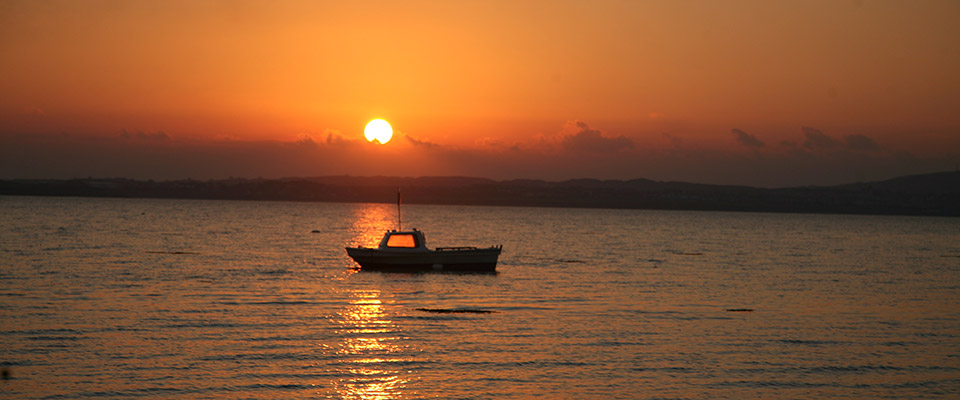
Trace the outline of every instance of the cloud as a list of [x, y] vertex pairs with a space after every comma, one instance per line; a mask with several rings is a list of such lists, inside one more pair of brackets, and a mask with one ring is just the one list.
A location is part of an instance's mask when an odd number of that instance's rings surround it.
[[803, 143], [803, 146], [808, 149], [815, 150], [825, 150], [839, 147], [840, 143], [831, 137], [823, 133], [818, 129], [807, 127], [802, 127], [801, 129], [806, 139]]
[[847, 147], [852, 150], [869, 151], [874, 151], [879, 149], [879, 147], [875, 141], [869, 137], [862, 135], [856, 134], [851, 135], [847, 135], [845, 139]]
[[154, 141], [159, 142], [166, 141], [170, 141], [171, 137], [166, 133], [162, 131], [159, 131], [155, 133], [146, 133], [142, 131], [139, 131], [135, 134], [131, 134], [125, 128], [121, 134], [121, 138], [126, 139], [134, 138], [139, 140]]
[[562, 137], [561, 144], [564, 149], [576, 152], [605, 153], [616, 152], [625, 149], [630, 149], [634, 147], [633, 141], [625, 136], [611, 137], [607, 137], [602, 135], [601, 131], [592, 129], [585, 123], [581, 121], [574, 121], [576, 133]]
[[[774, 140], [750, 157], [730, 147], [741, 146], [729, 139], [740, 136], [734, 131], [715, 147], [704, 145], [685, 131], [667, 133], [649, 132], [645, 140], [639, 132], [637, 138], [613, 137], [582, 122], [572, 121], [556, 135], [533, 135], [513, 146], [507, 137], [499, 148], [494, 141], [483, 139], [473, 146], [459, 147], [402, 134], [386, 145], [369, 144], [361, 137], [346, 136], [335, 130], [278, 140], [247, 141], [233, 139], [176, 137], [164, 143], [147, 141], [130, 131], [124, 141], [115, 136], [86, 136], [82, 134], [5, 134], [0, 130], [0, 178], [125, 177], [139, 179], [216, 179], [230, 177], [280, 177], [342, 175], [369, 176], [422, 176], [455, 175], [505, 179], [538, 179], [561, 180], [576, 178], [617, 179], [645, 179], [779, 187], [783, 186], [835, 184], [955, 168], [957, 154], [899, 153], [893, 144], [879, 147], [872, 137], [853, 135], [830, 137], [811, 127], [804, 131], [807, 140], [818, 150], [822, 137], [835, 146], [829, 151], [812, 151], [803, 142], [804, 135]], [[160, 138], [156, 133], [144, 136]]]
[[340, 146], [350, 146], [358, 143], [358, 140], [352, 140], [342, 135], [341, 131], [334, 129], [327, 129], [323, 132], [327, 135], [325, 141], [326, 145], [335, 147]]
[[424, 140], [419, 140], [409, 135], [405, 135], [406, 140], [410, 143], [416, 147], [429, 148], [435, 148], [440, 145]]
[[310, 135], [304, 134], [300, 134], [294, 144], [298, 147], [309, 149], [314, 149], [318, 147], [318, 145]]
[[874, 151], [879, 150], [879, 145], [871, 138], [867, 136], [858, 134], [853, 134], [844, 136], [843, 141], [839, 141], [817, 129], [808, 127], [802, 127], [801, 129], [805, 137], [803, 144], [804, 147], [811, 150], [828, 150], [841, 148], [849, 150], [860, 151]]
[[764, 147], [765, 143], [760, 140], [756, 137], [742, 130], [734, 128], [731, 131], [736, 137], [737, 142], [745, 146], [750, 147]]
[[503, 140], [495, 138], [489, 137], [482, 137], [473, 142], [478, 146], [492, 148], [504, 148], [508, 147]]

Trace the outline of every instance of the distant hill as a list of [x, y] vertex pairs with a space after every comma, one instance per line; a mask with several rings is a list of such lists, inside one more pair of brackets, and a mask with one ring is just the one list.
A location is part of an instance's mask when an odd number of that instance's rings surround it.
[[496, 180], [467, 177], [363, 177], [341, 176], [265, 179], [146, 181], [123, 179], [18, 180], [0, 180], [0, 195], [170, 198], [393, 203], [397, 188], [402, 188], [404, 203], [426, 204], [561, 207], [780, 212], [960, 216], [960, 172], [953, 171], [901, 177], [884, 181], [834, 186], [817, 186], [770, 189], [753, 187], [653, 181], [642, 179], [624, 181], [612, 180], [581, 179], [556, 182], [536, 180]]
[[905, 176], [883, 181], [840, 186], [837, 188], [860, 189], [868, 188], [891, 191], [919, 193], [956, 193], [960, 192], [960, 172], [956, 171]]

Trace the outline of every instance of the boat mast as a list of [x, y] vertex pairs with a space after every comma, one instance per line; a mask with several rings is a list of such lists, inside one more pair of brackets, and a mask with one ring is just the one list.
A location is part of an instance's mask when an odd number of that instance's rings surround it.
[[400, 189], [398, 186], [397, 191], [397, 204], [398, 214], [397, 212], [398, 218], [398, 231], [402, 231], [402, 223], [400, 206], [401, 202], [401, 196]]

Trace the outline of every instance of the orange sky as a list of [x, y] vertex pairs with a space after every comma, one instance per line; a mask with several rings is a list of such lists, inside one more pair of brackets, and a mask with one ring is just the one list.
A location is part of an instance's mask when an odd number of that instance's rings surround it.
[[[956, 168], [960, 155], [960, 1], [432, 1], [372, 2], [268, 1], [9, 1], [0, 2], [0, 136], [1, 178], [96, 176], [155, 178], [350, 174], [467, 175], [501, 178], [647, 178], [764, 185], [824, 184]], [[398, 135], [381, 149], [360, 143], [365, 122], [378, 117], [390, 121]], [[296, 157], [282, 151], [299, 145], [314, 149]], [[182, 165], [165, 165], [162, 159], [183, 159]], [[350, 157], [332, 157], [346, 154], [338, 145], [351, 145]]]

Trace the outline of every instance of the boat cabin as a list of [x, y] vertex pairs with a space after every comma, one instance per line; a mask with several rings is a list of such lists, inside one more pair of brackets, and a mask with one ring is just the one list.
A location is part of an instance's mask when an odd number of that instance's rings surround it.
[[379, 249], [414, 249], [427, 250], [424, 235], [421, 231], [414, 229], [411, 231], [400, 231], [392, 230], [387, 232], [379, 244]]

